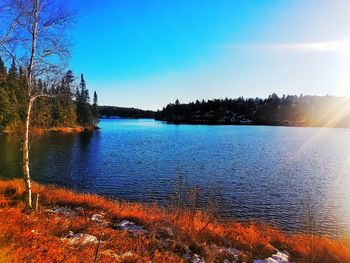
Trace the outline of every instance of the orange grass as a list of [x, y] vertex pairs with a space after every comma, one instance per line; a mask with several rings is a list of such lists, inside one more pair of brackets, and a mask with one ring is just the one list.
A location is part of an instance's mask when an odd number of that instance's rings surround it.
[[[277, 228], [255, 223], [244, 224], [233, 221], [220, 222], [213, 220], [208, 221], [208, 216], [202, 212], [192, 213], [186, 210], [179, 213], [161, 208], [153, 204], [144, 204], [116, 201], [90, 194], [80, 194], [64, 189], [53, 186], [44, 186], [34, 183], [33, 191], [40, 194], [40, 209], [38, 213], [27, 214], [22, 212], [23, 206], [21, 197], [24, 191], [24, 185], [21, 180], [0, 181], [0, 249], [8, 250], [8, 257], [15, 262], [93, 262], [96, 249], [96, 245], [71, 245], [66, 241], [61, 239], [70, 231], [89, 234], [98, 237], [102, 236], [102, 240], [98, 258], [98, 262], [170, 262], [183, 262], [182, 256], [185, 251], [185, 246], [189, 246], [192, 251], [205, 257], [206, 262], [220, 262], [220, 256], [205, 249], [211, 244], [228, 247], [235, 247], [243, 252], [241, 259], [248, 263], [254, 259], [267, 257], [275, 252], [274, 248], [290, 251], [293, 262], [350, 262], [350, 249], [345, 243], [320, 236], [293, 234], [287, 235]], [[125, 232], [90, 220], [91, 215], [96, 213], [103, 214], [105, 219], [113, 223], [119, 223], [122, 219], [127, 219], [145, 227], [149, 233], [142, 236], [136, 237]], [[78, 215], [72, 216], [46, 212], [47, 209], [54, 206], [78, 208]], [[117, 259], [113, 257], [114, 253], [121, 255], [130, 250], [134, 256]], [[173, 231], [175, 236], [169, 237], [163, 227], [170, 227]], [[162, 239], [170, 241], [165, 245], [158, 242]]]
[[93, 128], [85, 128], [81, 126], [74, 126], [72, 127], [54, 127], [46, 129], [44, 128], [33, 128], [31, 129], [31, 133], [35, 135], [41, 135], [48, 132], [68, 133], [78, 133], [83, 132], [89, 129], [89, 130]]

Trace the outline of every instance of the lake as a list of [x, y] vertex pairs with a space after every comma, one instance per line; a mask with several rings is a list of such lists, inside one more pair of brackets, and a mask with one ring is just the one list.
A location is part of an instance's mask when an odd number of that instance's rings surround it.
[[[146, 202], [156, 202], [167, 206], [172, 195], [186, 188], [199, 188], [199, 204], [205, 208], [209, 199], [215, 201], [221, 218], [232, 218], [240, 220], [260, 220], [281, 226], [285, 231], [299, 231], [307, 218], [307, 211], [311, 211], [314, 215], [321, 231], [334, 236], [343, 236], [350, 234], [350, 129], [248, 126], [172, 125], [148, 119], [113, 119], [100, 121], [101, 130], [92, 133], [76, 134], [50, 134], [34, 139], [31, 149], [31, 175], [34, 180], [46, 184], [54, 184], [86, 192], [96, 193], [124, 200]], [[21, 162], [18, 141], [3, 135], [0, 139], [0, 177], [5, 178], [21, 177]]]

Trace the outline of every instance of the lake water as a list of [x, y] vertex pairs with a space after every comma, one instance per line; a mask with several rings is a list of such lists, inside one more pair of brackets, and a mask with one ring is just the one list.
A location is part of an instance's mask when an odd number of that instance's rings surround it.
[[[220, 217], [244, 220], [261, 220], [281, 226], [284, 230], [299, 230], [306, 217], [307, 211], [312, 211], [323, 232], [333, 235], [348, 235], [350, 231], [350, 129], [307, 128], [287, 127], [243, 126], [171, 125], [147, 119], [136, 120], [122, 119], [101, 120], [100, 124], [101, 130], [93, 133], [79, 134], [51, 134], [35, 139], [31, 148], [31, 177], [38, 182], [55, 184], [87, 192], [96, 193], [132, 201], [168, 203], [170, 195], [183, 184], [200, 189], [199, 203], [205, 207], [208, 199], [216, 200]], [[0, 140], [0, 176], [4, 178], [21, 177], [19, 145], [14, 139], [3, 136]]]

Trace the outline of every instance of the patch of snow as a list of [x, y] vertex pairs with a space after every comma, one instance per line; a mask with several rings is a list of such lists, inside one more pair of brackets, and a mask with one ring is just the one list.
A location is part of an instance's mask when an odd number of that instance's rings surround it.
[[101, 251], [100, 254], [103, 255], [111, 257], [119, 260], [120, 258], [121, 257], [112, 250], [110, 249], [107, 250]]
[[32, 231], [31, 229], [31, 233], [36, 234], [40, 234], [37, 230], [33, 229]]
[[204, 259], [203, 259], [198, 255], [192, 252], [188, 247], [187, 245], [186, 247], [186, 252], [183, 256], [183, 258], [187, 261], [191, 262], [192, 263], [205, 263]]
[[109, 225], [110, 223], [107, 221], [103, 219], [103, 215], [99, 214], [93, 214], [91, 218], [91, 220], [105, 225]]
[[130, 251], [128, 251], [121, 255], [116, 254], [113, 250], [109, 249], [107, 250], [105, 250], [100, 253], [102, 255], [108, 256], [114, 258], [118, 260], [122, 260], [129, 257], [133, 257], [135, 255]]
[[141, 226], [135, 225], [135, 223], [127, 220], [124, 220], [118, 224], [115, 225], [118, 229], [127, 231], [131, 233], [135, 236], [138, 236], [147, 233], [147, 231]]
[[162, 248], [166, 248], [167, 247], [171, 244], [172, 240], [168, 238], [166, 239], [158, 239], [157, 241], [158, 247]]
[[173, 237], [174, 235], [174, 234], [173, 230], [169, 227], [163, 227], [162, 229], [166, 230], [164, 231], [170, 236], [168, 237]]
[[89, 244], [93, 243], [94, 244], [98, 243], [98, 239], [95, 236], [87, 234], [81, 233], [75, 233], [74, 235], [74, 232], [70, 231], [66, 238], [63, 238], [63, 240], [68, 240], [69, 244], [73, 245], [74, 244]]
[[239, 255], [241, 252], [235, 248], [228, 248], [227, 251], [233, 255]]
[[224, 253], [233, 255], [234, 257], [238, 257], [241, 253], [240, 251], [235, 248], [231, 248], [219, 247], [218, 250], [219, 253]]
[[130, 251], [128, 251], [121, 256], [123, 257], [132, 257], [133, 255], [134, 254]]
[[95, 221], [99, 222], [103, 220], [103, 216], [100, 214], [94, 214], [91, 216], [91, 220], [94, 221]]
[[77, 214], [78, 213], [74, 210], [70, 208], [62, 207], [60, 207], [56, 208], [58, 207], [46, 210], [48, 212], [53, 213], [57, 213], [64, 214], [64, 215], [72, 217], [72, 216], [76, 216]]
[[[214, 244], [209, 245], [211, 246], [206, 247], [206, 252], [209, 254], [224, 254], [229, 255], [234, 258], [234, 260], [238, 260], [240, 255], [242, 255], [242, 252], [239, 250], [238, 250], [235, 248], [220, 247]], [[226, 258], [227, 262], [232, 262], [227, 259]], [[234, 262], [236, 261], [232, 261]]]
[[199, 255], [195, 254], [191, 257], [190, 261], [193, 263], [204, 263], [206, 262], [202, 259], [201, 259]]
[[290, 255], [289, 254], [287, 251], [276, 251], [278, 252], [274, 254], [270, 257], [263, 260], [254, 260], [254, 263], [290, 263], [289, 258]]

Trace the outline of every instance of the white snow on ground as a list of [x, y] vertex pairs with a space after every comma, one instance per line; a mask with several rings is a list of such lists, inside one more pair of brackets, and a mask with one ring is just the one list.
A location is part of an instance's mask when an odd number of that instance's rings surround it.
[[57, 207], [50, 209], [46, 210], [47, 212], [54, 213], [58, 213], [66, 215], [64, 216], [72, 217], [77, 215], [77, 212], [74, 210], [70, 208], [62, 207]]
[[[110, 250], [105, 250], [99, 253], [102, 255], [108, 256], [117, 260], [124, 260], [128, 258], [132, 257], [135, 255], [130, 251], [128, 251], [121, 255], [119, 255], [112, 250], [108, 249]], [[110, 262], [114, 262], [116, 261], [112, 261]]]
[[94, 244], [98, 243], [98, 239], [95, 236], [87, 234], [81, 233], [77, 233], [73, 234], [75, 233], [71, 231], [69, 233], [63, 240], [67, 240], [71, 245], [76, 244], [88, 244], [92, 243]]
[[[61, 240], [67, 240], [71, 244], [94, 244], [98, 243], [98, 239], [92, 235], [81, 233], [73, 233], [71, 230], [68, 235]], [[114, 226], [118, 229], [127, 231], [131, 233], [136, 237], [148, 232], [141, 226], [135, 224], [135, 223], [128, 220], [124, 220]], [[242, 252], [234, 248], [229, 248], [216, 246], [215, 244], [210, 244], [212, 245], [206, 247], [207, 253], [214, 254], [225, 254], [233, 256], [234, 258], [233, 262], [237, 261]], [[255, 263], [290, 263], [289, 259], [290, 255], [287, 251], [281, 251], [277, 250], [277, 252], [271, 256], [265, 259], [259, 259], [252, 261]], [[199, 255], [196, 254], [187, 247], [186, 248], [186, 253], [182, 256], [185, 260], [191, 263], [205, 263], [204, 259]], [[70, 208], [64, 207], [54, 207], [54, 208], [46, 210], [47, 212], [64, 214], [65, 216], [72, 217], [78, 215], [77, 211]], [[109, 221], [105, 220], [103, 215], [99, 214], [93, 214], [90, 219], [91, 220], [103, 224], [108, 225], [112, 224]], [[110, 251], [107, 251], [104, 253], [113, 255], [113, 257], [122, 258], [133, 256], [133, 254], [129, 251], [120, 256]], [[171, 228], [167, 228], [163, 228], [170, 237], [174, 236], [174, 233]], [[169, 237], [167, 240], [159, 240], [160, 243], [164, 242], [164, 246], [168, 245], [164, 241], [168, 241]], [[229, 259], [225, 259], [225, 263], [231, 262]], [[35, 234], [35, 229], [31, 231]]]
[[188, 246], [184, 249], [186, 249], [186, 253], [183, 256], [183, 258], [187, 261], [188, 261], [192, 263], [205, 263], [204, 259], [203, 259], [198, 255], [194, 253], [190, 250]]
[[[228, 263], [235, 262], [238, 260], [240, 255], [243, 253], [235, 248], [220, 247], [214, 244], [210, 244], [212, 245], [206, 247], [206, 253], [214, 255], [223, 254], [227, 255], [230, 258], [234, 257], [234, 261], [230, 261], [229, 259], [225, 259], [223, 263]], [[183, 258], [187, 261], [193, 263], [205, 263], [205, 261], [201, 256], [196, 254], [187, 246], [185, 248], [186, 253], [184, 255], [183, 253]]]
[[287, 251], [276, 251], [278, 252], [274, 254], [270, 257], [263, 260], [254, 260], [254, 263], [290, 263], [289, 258], [290, 255], [289, 254]]
[[118, 229], [127, 231], [131, 233], [135, 236], [138, 236], [147, 233], [147, 231], [141, 226], [136, 225], [135, 223], [127, 220], [124, 220], [118, 224], [115, 225]]
[[240, 251], [235, 248], [229, 248], [216, 246], [215, 244], [211, 244], [209, 248], [208, 249], [208, 253], [220, 254], [224, 253], [226, 254], [230, 254], [236, 257], [238, 257], [241, 253], [241, 251]]
[[231, 261], [233, 259], [232, 263], [233, 262], [237, 261], [242, 254], [243, 256], [243, 253], [235, 248], [229, 247], [221, 247], [214, 244], [211, 244], [204, 249], [206, 249], [206, 253], [212, 255], [218, 255], [223, 254], [221, 255], [226, 255], [228, 258], [224, 259], [226, 260], [225, 263], [228, 263], [232, 262], [229, 260], [230, 257]]
[[91, 220], [104, 225], [108, 226], [111, 223], [105, 220], [104, 219], [103, 215], [99, 214], [93, 214], [91, 218]]

